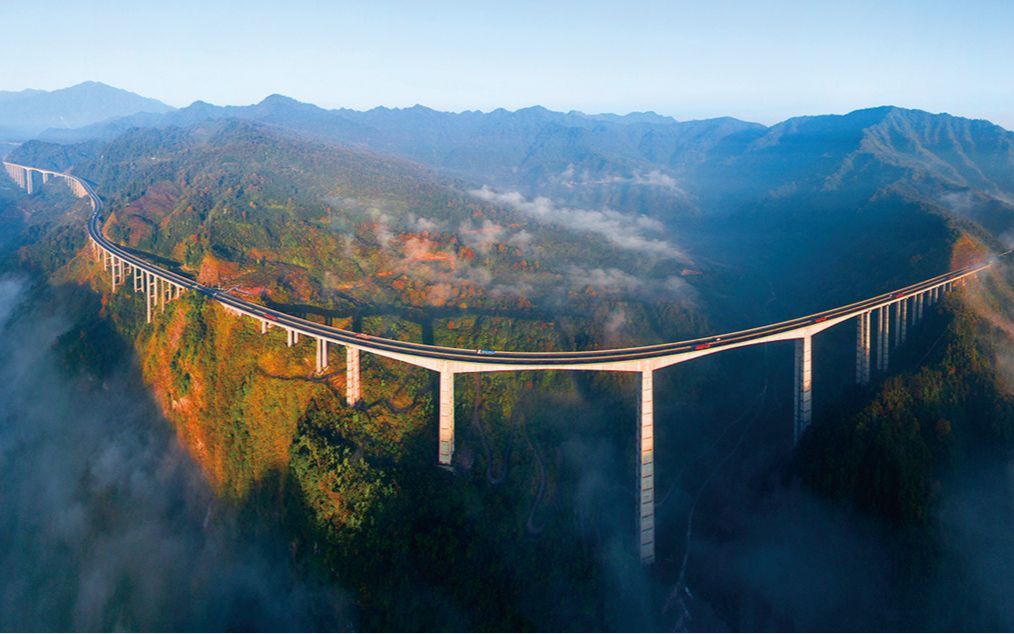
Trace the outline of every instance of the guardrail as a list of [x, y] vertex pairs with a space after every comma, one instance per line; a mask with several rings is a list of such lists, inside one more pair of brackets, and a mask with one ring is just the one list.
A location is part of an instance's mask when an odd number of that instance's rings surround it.
[[[856, 379], [860, 384], [870, 382], [872, 359], [880, 372], [888, 369], [890, 350], [904, 341], [908, 326], [921, 320], [926, 307], [938, 301], [945, 292], [993, 265], [994, 260], [968, 266], [886, 293], [835, 308], [768, 325], [696, 339], [619, 349], [553, 352], [473, 350], [394, 340], [320, 324], [249, 302], [152, 263], [108, 239], [103, 232], [102, 201], [90, 183], [71, 174], [4, 161], [7, 172], [29, 195], [35, 191], [34, 174], [40, 174], [44, 182], [54, 177], [66, 179], [75, 195], [89, 197], [93, 210], [87, 225], [94, 255], [110, 273], [113, 293], [132, 277], [132, 290], [145, 293], [147, 320], [187, 290], [200, 293], [237, 315], [257, 319], [264, 334], [271, 328], [285, 329], [289, 347], [298, 344], [300, 337], [315, 339], [317, 372], [323, 372], [329, 365], [329, 346], [336, 345], [346, 348], [346, 400], [351, 407], [361, 402], [360, 352], [367, 352], [439, 372], [438, 437], [438, 464], [451, 467], [454, 449], [454, 376], [459, 373], [528, 370], [574, 370], [631, 372], [640, 374], [638, 489], [639, 550], [642, 562], [654, 562], [654, 452], [653, 379], [655, 370], [727, 350], [779, 341], [795, 341], [793, 438], [795, 443], [812, 420], [812, 336], [850, 319], [857, 318]], [[875, 341], [871, 327], [876, 314]]]

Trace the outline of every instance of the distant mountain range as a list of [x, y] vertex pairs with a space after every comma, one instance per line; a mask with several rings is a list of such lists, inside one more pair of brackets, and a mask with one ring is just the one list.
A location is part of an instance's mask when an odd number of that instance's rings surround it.
[[106, 120], [141, 113], [165, 113], [171, 111], [171, 107], [157, 100], [148, 98], [100, 83], [88, 81], [68, 88], [51, 91], [36, 90], [10, 91], [0, 91], [0, 141], [23, 140], [37, 136], [47, 129], [74, 129]]
[[[579, 209], [609, 209], [662, 223], [667, 233], [658, 238], [693, 247], [698, 258], [763, 269], [793, 292], [813, 285], [808, 273], [815, 267], [862, 271], [851, 262], [859, 256], [919, 276], [947, 266], [948, 239], [956, 230], [967, 230], [996, 246], [1014, 231], [1014, 134], [989, 122], [886, 106], [839, 115], [796, 117], [770, 127], [730, 118], [682, 122], [650, 112], [619, 116], [550, 111], [540, 106], [511, 111], [449, 113], [418, 106], [403, 109], [329, 110], [274, 94], [250, 106], [216, 106], [201, 101], [178, 110], [148, 105], [122, 117], [108, 111], [102, 119], [74, 129], [63, 125], [40, 132], [40, 139], [63, 144], [108, 142], [133, 128], [190, 128], [225, 119], [243, 120], [306, 138], [358, 148], [419, 163], [458, 182], [461, 189], [491, 188], [483, 196], [499, 204], [530, 204], [544, 196], [556, 205]], [[867, 290], [862, 273], [855, 273], [852, 286], [843, 284], [843, 297]], [[0, 126], [23, 122], [4, 113], [12, 97], [0, 96]], [[88, 144], [64, 152], [87, 152]], [[35, 92], [19, 99], [42, 98]]]
[[40, 139], [60, 143], [108, 140], [133, 127], [185, 127], [214, 119], [235, 118], [280, 127], [317, 139], [367, 147], [372, 150], [406, 158], [471, 181], [519, 190], [528, 195], [578, 195], [575, 203], [596, 204], [627, 182], [633, 185], [660, 184], [652, 192], [638, 191], [634, 205], [662, 203], [667, 206], [683, 201], [683, 194], [663, 172], [700, 160], [706, 151], [727, 135], [750, 130], [763, 131], [766, 127], [729, 118], [682, 122], [650, 112], [624, 115], [555, 112], [538, 106], [512, 111], [498, 109], [491, 112], [467, 111], [459, 113], [442, 112], [419, 106], [403, 109], [377, 108], [367, 111], [329, 110], [274, 94], [251, 106], [216, 106], [199, 101], [183, 109], [161, 114], [141, 113], [72, 130], [55, 129], [42, 132]]
[[[607, 206], [668, 218], [736, 209], [736, 202], [753, 206], [764, 200], [783, 200], [794, 191], [816, 192], [857, 186], [893, 187], [915, 196], [947, 194], [952, 201], [936, 201], [962, 213], [985, 204], [990, 207], [1014, 204], [1014, 135], [992, 123], [891, 107], [872, 108], [848, 114], [793, 118], [770, 127], [729, 118], [682, 122], [652, 113], [634, 113], [625, 116], [554, 112], [538, 106], [514, 111], [448, 113], [419, 106], [403, 109], [329, 110], [274, 94], [251, 106], [216, 106], [200, 101], [180, 110], [153, 107], [121, 117], [111, 114], [102, 121], [74, 129], [64, 126], [40, 132], [40, 139], [60, 143], [108, 140], [133, 127], [186, 127], [211, 120], [233, 118], [279, 127], [317, 139], [363, 147], [415, 161], [471, 182], [518, 191], [527, 196], [548, 196], [577, 206]], [[8, 103], [0, 99], [0, 126], [11, 120], [1, 109]]]

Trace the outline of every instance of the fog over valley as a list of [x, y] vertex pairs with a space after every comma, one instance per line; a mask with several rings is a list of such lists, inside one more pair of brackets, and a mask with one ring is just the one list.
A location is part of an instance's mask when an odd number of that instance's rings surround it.
[[153, 4], [109, 0], [98, 6], [19, 6], [5, 25], [0, 114], [0, 631], [1007, 631], [1014, 628], [1014, 137], [1009, 103], [1012, 9], [1002, 3], [774, 6], [679, 4], [361, 5], [343, 3]]
[[0, 519], [0, 535], [6, 547], [0, 553], [5, 579], [0, 596], [0, 626], [4, 629], [100, 630], [121, 629], [343, 629], [355, 627], [354, 612], [343, 590], [304, 580], [288, 563], [285, 541], [264, 522], [244, 516], [216, 501], [197, 469], [173, 439], [171, 431], [126, 360], [96, 377], [80, 370], [68, 352], [68, 339], [84, 336], [76, 300], [49, 295], [46, 306], [34, 302], [32, 281], [22, 277], [5, 277], [0, 280], [0, 369], [2, 424], [0, 430], [0, 503], [5, 510]]

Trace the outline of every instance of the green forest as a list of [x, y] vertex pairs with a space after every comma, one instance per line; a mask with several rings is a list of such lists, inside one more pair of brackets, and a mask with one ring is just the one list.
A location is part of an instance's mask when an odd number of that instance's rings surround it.
[[[18, 202], [20, 243], [7, 266], [28, 270], [52, 285], [77, 288], [90, 308], [58, 341], [67, 369], [101, 380], [123, 363], [135, 363], [178, 439], [217, 493], [242, 513], [269, 519], [286, 536], [293, 566], [352, 591], [362, 629], [573, 629], [658, 627], [675, 621], [669, 609], [683, 546], [674, 531], [659, 542], [666, 555], [652, 572], [641, 572], [632, 554], [634, 384], [623, 376], [555, 372], [459, 376], [456, 384], [457, 454], [453, 471], [436, 468], [434, 376], [424, 370], [366, 355], [363, 361], [364, 404], [345, 406], [344, 358], [334, 350], [327, 373], [314, 376], [312, 341], [286, 348], [283, 333], [240, 319], [201, 297], [185, 295], [145, 326], [143, 299], [123, 288], [112, 294], [107, 277], [85, 247], [86, 205], [56, 186]], [[133, 130], [73, 169], [98, 184], [109, 205], [108, 235], [201, 281], [316, 319], [384, 336], [471, 348], [537, 350], [629, 345], [711, 332], [705, 297], [730, 293], [727, 277], [674, 260], [635, 257], [591, 235], [540, 224], [514, 210], [483, 203], [415, 167], [362, 153], [295, 140], [255, 126], [235, 122], [186, 130]], [[676, 500], [659, 515], [679, 525], [711, 479], [708, 463], [745, 443], [779, 447], [761, 452], [762, 467], [743, 459], [733, 469], [755, 486], [774, 472], [833, 506], [847, 509], [891, 534], [898, 551], [895, 605], [909, 605], [931, 590], [901, 581], [930, 575], [946, 548], [946, 535], [935, 519], [943, 490], [977, 461], [1009, 459], [1014, 425], [1012, 382], [1003, 356], [1011, 343], [1005, 308], [1014, 296], [1006, 269], [936, 305], [893, 360], [892, 372], [868, 389], [849, 389], [829, 402], [794, 454], [785, 441], [789, 412], [784, 403], [760, 407], [733, 448], [725, 433], [770, 390], [755, 380], [771, 359], [748, 352], [660, 375], [657, 389], [668, 394], [657, 415], [688, 422], [659, 428], [658, 452], [668, 458], [657, 485]], [[690, 580], [705, 593], [710, 583], [703, 571]], [[788, 389], [784, 371], [769, 392]], [[637, 599], [655, 607], [630, 611]]]

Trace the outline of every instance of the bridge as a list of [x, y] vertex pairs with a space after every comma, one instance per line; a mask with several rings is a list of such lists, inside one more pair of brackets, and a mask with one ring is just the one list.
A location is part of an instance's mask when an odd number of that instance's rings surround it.
[[783, 341], [795, 341], [793, 438], [795, 443], [812, 421], [812, 340], [817, 334], [853, 318], [856, 324], [855, 377], [858, 384], [868, 384], [873, 370], [887, 372], [891, 350], [904, 342], [908, 328], [921, 320], [927, 307], [939, 301], [943, 294], [993, 265], [993, 260], [971, 265], [889, 292], [843, 306], [755, 328], [683, 341], [617, 349], [552, 352], [495, 351], [463, 349], [389, 339], [320, 324], [235, 297], [152, 263], [108, 239], [103, 232], [102, 201], [89, 182], [71, 174], [4, 161], [5, 170], [28, 194], [34, 193], [33, 174], [41, 175], [43, 183], [54, 177], [65, 179], [75, 196], [89, 198], [93, 211], [87, 227], [93, 253], [110, 274], [112, 291], [130, 283], [132, 290], [146, 296], [146, 322], [184, 292], [193, 290], [217, 302], [233, 314], [256, 319], [263, 334], [273, 327], [285, 330], [290, 348], [302, 337], [315, 340], [317, 373], [328, 368], [332, 346], [345, 347], [346, 401], [350, 407], [361, 402], [360, 355], [365, 352], [422, 367], [439, 374], [438, 431], [438, 464], [450, 468], [454, 450], [454, 378], [463, 373], [532, 370], [568, 370], [622, 372], [639, 375], [640, 393], [638, 412], [637, 509], [640, 559], [648, 565], [655, 560], [655, 534], [653, 377], [657, 370], [729, 350]]
[[36, 175], [41, 179], [41, 184], [47, 183], [51, 177], [64, 178], [74, 194], [79, 197], [84, 197], [89, 194], [82, 181], [57, 171], [4, 162], [4, 167], [8, 174], [20, 188], [25, 189], [29, 195], [34, 194], [39, 184]]

